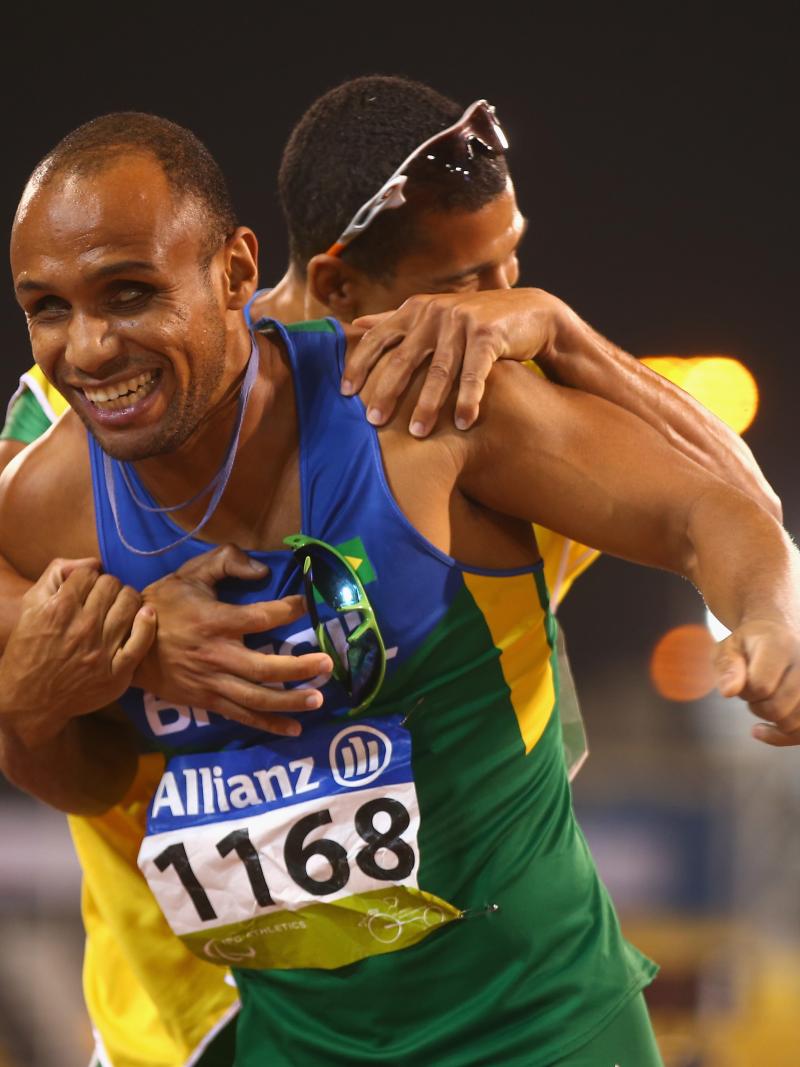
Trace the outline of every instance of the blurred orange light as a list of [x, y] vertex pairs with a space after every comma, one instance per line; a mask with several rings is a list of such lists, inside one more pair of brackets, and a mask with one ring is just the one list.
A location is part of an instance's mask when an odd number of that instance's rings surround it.
[[706, 627], [698, 624], [687, 624], [672, 629], [662, 636], [654, 648], [650, 663], [650, 675], [652, 683], [659, 694], [669, 700], [683, 702], [701, 699], [713, 690], [716, 684], [716, 676], [712, 666], [711, 656], [715, 647], [714, 639]]
[[758, 388], [753, 376], [746, 366], [736, 359], [721, 355], [682, 357], [669, 356], [647, 357], [643, 360], [648, 366], [683, 389], [715, 414], [737, 433], [743, 433], [751, 424], [757, 412], [759, 397]]

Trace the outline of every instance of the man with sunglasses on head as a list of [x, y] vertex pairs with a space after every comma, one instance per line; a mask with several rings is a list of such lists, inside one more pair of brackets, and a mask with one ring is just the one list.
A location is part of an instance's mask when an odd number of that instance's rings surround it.
[[[734, 633], [721, 657], [723, 692], [743, 694], [772, 725], [756, 727], [759, 739], [778, 745], [797, 743], [798, 605], [793, 551], [775, 521], [742, 493], [692, 464], [644, 422], [606, 402], [552, 385], [507, 362], [490, 377], [481, 420], [468, 435], [447, 427], [418, 442], [405, 432], [421, 393], [418, 376], [395, 416], [376, 432], [359, 398], [339, 393], [346, 341], [332, 322], [288, 330], [258, 318], [252, 335], [240, 317], [256, 286], [255, 237], [234, 221], [217, 169], [190, 134], [153, 117], [124, 115], [96, 120], [67, 137], [36, 169], [18, 209], [12, 241], [13, 274], [37, 360], [91, 432], [70, 412], [2, 483], [0, 549], [35, 586], [3, 658], [4, 766], [19, 783], [66, 810], [96, 811], [116, 802], [134, 777], [141, 743], [162, 749], [170, 760], [154, 796], [140, 864], [177, 934], [204, 959], [233, 964], [243, 999], [236, 1063], [501, 1063], [658, 1062], [639, 992], [654, 968], [624, 942], [572, 816], [557, 714], [552, 621], [530, 522], [538, 519], [601, 548], [693, 576]], [[172, 574], [226, 539], [244, 544], [255, 564], [229, 552], [225, 597], [259, 622], [260, 680], [307, 682], [305, 687], [262, 691], [261, 717], [233, 700], [179, 709], [128, 683], [152, 636], [152, 613], [86, 567], [54, 582], [49, 562], [57, 547], [78, 559], [102, 556], [106, 569], [155, 600], [160, 628], [181, 585]], [[87, 645], [86, 612], [100, 625], [112, 667], [66, 715], [49, 720], [40, 669], [20, 677], [17, 664], [36, 633], [40, 649]], [[424, 204], [437, 179], [419, 177], [406, 199]], [[304, 620], [295, 595], [305, 587], [319, 621]], [[66, 613], [56, 635], [38, 625], [54, 610]], [[95, 711], [120, 696], [127, 718]], [[494, 151], [487, 162], [505, 182], [503, 156]], [[367, 384], [363, 402], [374, 408], [378, 388]], [[66, 516], [57, 534], [45, 517]]]

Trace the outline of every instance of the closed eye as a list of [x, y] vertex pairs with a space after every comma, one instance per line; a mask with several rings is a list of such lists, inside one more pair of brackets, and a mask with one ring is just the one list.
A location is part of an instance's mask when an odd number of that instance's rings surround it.
[[29, 315], [38, 319], [43, 319], [54, 318], [71, 309], [68, 301], [51, 294], [41, 298], [34, 303]]
[[109, 304], [113, 310], [124, 312], [137, 309], [147, 303], [155, 291], [152, 286], [139, 282], [121, 282], [114, 285], [109, 295]]

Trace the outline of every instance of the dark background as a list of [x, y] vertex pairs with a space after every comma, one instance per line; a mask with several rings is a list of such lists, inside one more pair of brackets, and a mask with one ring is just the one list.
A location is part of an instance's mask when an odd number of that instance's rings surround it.
[[[635, 354], [728, 354], [745, 361], [761, 385], [761, 410], [747, 438], [784, 503], [788, 530], [798, 530], [800, 499], [795, 479], [797, 355], [796, 308], [798, 43], [793, 27], [760, 18], [701, 21], [676, 9], [647, 4], [640, 24], [608, 12], [592, 18], [562, 3], [558, 17], [528, 3], [522, 16], [503, 6], [394, 4], [215, 6], [211, 16], [188, 4], [28, 4], [0, 21], [0, 82], [5, 148], [0, 175], [0, 209], [8, 232], [16, 202], [33, 165], [67, 130], [101, 113], [122, 108], [155, 111], [190, 127], [209, 145], [229, 177], [241, 218], [259, 233], [263, 282], [275, 281], [285, 269], [286, 243], [274, 188], [279, 157], [291, 127], [316, 96], [347, 78], [366, 73], [400, 73], [421, 79], [464, 104], [483, 96], [495, 104], [512, 143], [510, 161], [520, 203], [532, 226], [521, 253], [522, 283], [555, 291], [605, 335]], [[800, 792], [799, 749], [777, 753], [748, 740], [748, 714], [740, 704], [710, 697], [691, 705], [670, 704], [654, 694], [647, 675], [651, 645], [669, 626], [703, 619], [702, 603], [690, 586], [674, 577], [603, 558], [581, 579], [562, 611], [593, 752], [574, 789], [581, 823], [626, 924], [642, 914], [682, 915], [685, 926], [628, 928], [630, 937], [665, 964], [650, 1005], [673, 1007], [674, 990], [711, 989], [711, 1016], [689, 996], [698, 1047], [723, 993], [730, 1017], [748, 1018], [749, 1007], [734, 995], [756, 979], [762, 956], [734, 953], [736, 924], [748, 920], [800, 959], [800, 851], [796, 830]], [[7, 1047], [25, 1067], [77, 1067], [88, 1060], [88, 1032], [79, 992], [78, 875], [61, 818], [0, 787], [0, 1062]], [[0, 405], [30, 361], [27, 336], [7, 275], [0, 297]], [[752, 1037], [754, 1062], [771, 1062], [797, 1038], [791, 1009], [787, 1021]], [[732, 925], [709, 940], [688, 916], [732, 916]], [[740, 1033], [720, 1057], [690, 1063], [729, 1067], [741, 1045]], [[781, 962], [780, 987], [789, 1006], [800, 998], [800, 976], [789, 992]]]
[[[568, 11], [560, 19], [529, 8], [522, 17], [499, 5], [482, 7], [470, 18], [464, 8], [385, 5], [295, 5], [291, 13], [217, 6], [212, 18], [187, 5], [141, 4], [134, 7], [83, 5], [77, 11], [43, 4], [5, 20], [2, 80], [7, 146], [0, 175], [0, 201], [8, 225], [26, 177], [39, 158], [70, 128], [104, 111], [133, 108], [161, 113], [194, 129], [218, 157], [229, 177], [241, 218], [260, 236], [262, 280], [273, 281], [283, 272], [286, 248], [274, 180], [282, 147], [294, 122], [317, 95], [341, 81], [362, 73], [400, 73], [422, 79], [465, 104], [482, 95], [494, 103], [511, 137], [511, 164], [520, 203], [532, 224], [522, 252], [522, 281], [560, 294], [602, 332], [636, 355], [726, 353], [746, 361], [762, 388], [761, 410], [747, 438], [784, 501], [787, 525], [796, 528], [799, 502], [794, 475], [795, 386], [798, 380], [794, 290], [797, 235], [797, 37], [789, 26], [728, 18], [706, 23], [689, 20], [645, 27], [617, 17], [585, 21]], [[578, 678], [622, 651], [645, 679], [647, 649], [668, 624], [700, 618], [701, 606], [693, 591], [675, 579], [603, 559], [564, 609]], [[0, 392], [9, 393], [29, 358], [23, 320], [6, 285], [0, 304]]]

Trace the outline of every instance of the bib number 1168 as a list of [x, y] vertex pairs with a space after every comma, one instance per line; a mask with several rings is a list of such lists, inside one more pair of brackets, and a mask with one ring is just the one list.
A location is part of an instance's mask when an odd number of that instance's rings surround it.
[[[393, 798], [375, 798], [358, 807], [354, 816], [354, 829], [365, 844], [355, 855], [355, 862], [365, 875], [378, 881], [400, 883], [412, 873], [416, 860], [414, 849], [400, 837], [409, 828], [410, 816], [403, 804]], [[330, 810], [323, 809], [300, 818], [287, 833], [283, 851], [285, 868], [292, 880], [311, 897], [320, 897], [336, 893], [345, 887], [351, 874], [347, 851], [338, 841], [322, 837], [306, 842], [310, 832], [333, 822]], [[262, 865], [261, 857], [246, 828], [237, 828], [216, 842], [216, 850], [223, 859], [233, 852], [243, 866], [256, 903], [262, 907], [275, 906]], [[172, 866], [192, 902], [200, 920], [207, 923], [219, 918], [190, 861], [184, 843], [175, 841], [154, 858], [155, 865], [162, 873]], [[327, 877], [319, 877], [319, 859], [310, 864], [316, 857], [327, 861], [330, 871]], [[375, 825], [376, 817], [382, 814], [381, 824], [385, 826], [388, 815], [388, 826], [380, 831]], [[382, 866], [389, 855], [395, 859], [391, 866]], [[309, 868], [315, 868], [316, 877]]]

